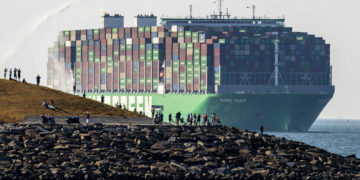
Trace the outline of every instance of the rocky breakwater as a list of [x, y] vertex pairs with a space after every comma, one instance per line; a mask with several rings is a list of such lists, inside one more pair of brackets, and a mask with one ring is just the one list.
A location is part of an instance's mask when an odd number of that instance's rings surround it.
[[58, 125], [53, 126], [5, 124], [0, 127], [0, 178], [10, 178], [21, 179], [25, 178], [42, 179], [54, 178], [89, 179], [127, 178], [138, 179], [146, 178], [151, 179], [219, 179], [223, 178], [236, 179], [243, 178], [266, 179], [272, 178], [279, 179], [287, 178], [292, 179], [360, 179], [360, 160], [353, 157], [344, 157], [326, 152], [318, 148], [301, 143], [266, 135], [261, 140], [256, 133], [244, 131], [228, 127], [187, 127], [165, 126], [105, 126], [98, 124], [91, 126], [80, 126]]

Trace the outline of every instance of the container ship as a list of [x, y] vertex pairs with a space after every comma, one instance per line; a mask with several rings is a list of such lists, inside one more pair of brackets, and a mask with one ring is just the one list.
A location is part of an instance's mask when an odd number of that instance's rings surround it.
[[258, 129], [261, 124], [269, 131], [307, 131], [334, 94], [334, 87], [332, 83], [332, 69], [330, 63], [330, 46], [323, 38], [303, 32], [294, 32], [291, 27], [286, 27], [284, 18], [243, 18], [232, 18], [228, 13], [223, 15], [220, 9], [219, 14], [204, 18], [160, 18], [161, 22], [157, 26], [157, 17], [153, 15], [139, 15], [135, 17], [135, 27], [124, 27], [124, 17], [117, 14], [113, 15], [105, 14], [102, 18], [101, 27], [94, 29], [72, 30], [60, 31], [56, 43], [48, 49], [47, 80], [48, 87], [71, 93], [75, 84], [78, 95], [86, 92], [86, 97], [98, 101], [104, 96], [105, 103], [112, 105], [121, 104], [131, 111], [143, 112], [146, 116], [152, 116], [152, 109], [162, 110], [166, 121], [170, 113], [174, 116], [179, 111], [184, 118], [188, 113], [207, 114], [217, 113], [224, 125], [251, 130]]

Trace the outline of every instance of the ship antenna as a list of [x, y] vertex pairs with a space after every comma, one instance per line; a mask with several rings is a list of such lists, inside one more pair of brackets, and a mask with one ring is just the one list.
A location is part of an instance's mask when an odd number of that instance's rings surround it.
[[192, 19], [192, 5], [191, 3], [189, 9], [190, 7], [190, 19]]
[[252, 5], [253, 15], [253, 19], [255, 19], [255, 12], [256, 6], [254, 5]]
[[223, 18], [222, 17], [222, 2], [225, 0], [218, 0], [219, 4], [219, 19]]
[[229, 19], [231, 15], [229, 13], [228, 8], [226, 8], [226, 15], [228, 19]]

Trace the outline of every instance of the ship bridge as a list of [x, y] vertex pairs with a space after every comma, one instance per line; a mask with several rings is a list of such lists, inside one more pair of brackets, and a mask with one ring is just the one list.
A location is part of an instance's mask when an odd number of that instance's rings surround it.
[[272, 27], [276, 26], [283, 27], [285, 26], [284, 22], [286, 22], [284, 18], [273, 19], [261, 18], [242, 19], [232, 18], [225, 19], [213, 18], [161, 18], [161, 23], [164, 27], [169, 28], [173, 25], [184, 26], [188, 27], [191, 26], [236, 26], [238, 27], [245, 26]]

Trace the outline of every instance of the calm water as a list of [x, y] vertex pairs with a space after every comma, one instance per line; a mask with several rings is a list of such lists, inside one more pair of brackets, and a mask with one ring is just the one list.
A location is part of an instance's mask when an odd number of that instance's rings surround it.
[[308, 132], [294, 133], [296, 132], [266, 132], [264, 133], [274, 135], [280, 137], [284, 137], [288, 139], [299, 141], [324, 149], [330, 152], [345, 156], [355, 154], [357, 158], [360, 158], [360, 120], [316, 120]]

